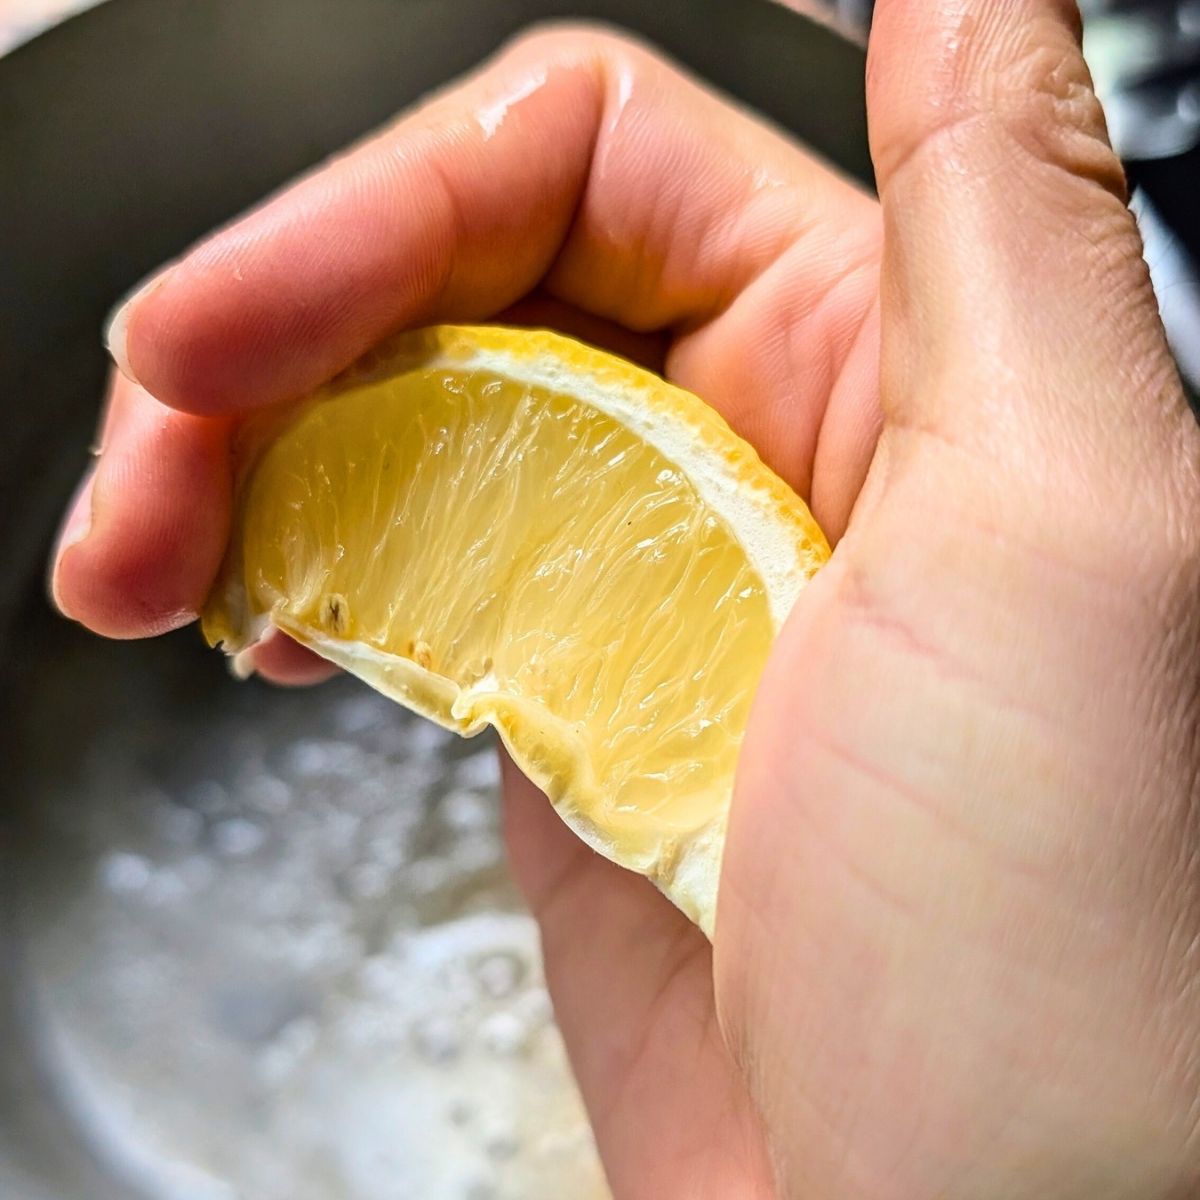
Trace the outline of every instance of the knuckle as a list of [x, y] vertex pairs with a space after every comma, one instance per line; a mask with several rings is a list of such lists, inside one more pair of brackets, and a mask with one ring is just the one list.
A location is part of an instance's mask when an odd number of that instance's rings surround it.
[[1125, 203], [1127, 189], [1123, 168], [1109, 141], [1106, 121], [1076, 35], [1061, 19], [1051, 15], [1024, 23], [1010, 22], [947, 53], [948, 61], [928, 79], [915, 108], [908, 108], [906, 119], [884, 114], [881, 119], [890, 134], [877, 145], [877, 165], [885, 178], [896, 175], [914, 160], [920, 160], [920, 170], [961, 174], [965, 166], [1009, 170], [1016, 158], [1060, 188], [1066, 179], [1096, 185]]
[[1127, 191], [1124, 170], [1110, 143], [1103, 109], [1095, 92], [1087, 64], [1074, 42], [1064, 44], [1060, 37], [1058, 43], [1037, 41], [1016, 55], [1006, 81], [1002, 79], [1003, 96], [998, 99], [997, 109], [1005, 128], [1034, 161], [1057, 173], [1096, 184], [1125, 203]]

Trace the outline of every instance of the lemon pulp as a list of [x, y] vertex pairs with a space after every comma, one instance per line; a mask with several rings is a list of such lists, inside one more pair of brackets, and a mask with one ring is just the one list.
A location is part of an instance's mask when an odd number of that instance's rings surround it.
[[[237, 649], [254, 622], [269, 621], [418, 710], [465, 734], [494, 724], [522, 768], [543, 787], [567, 820], [607, 855], [663, 881], [671, 878], [680, 847], [709, 831], [720, 841], [750, 704], [777, 628], [765, 580], [749, 559], [743, 538], [700, 492], [692, 475], [613, 414], [581, 401], [560, 381], [551, 386], [449, 359], [432, 363], [417, 356], [392, 373], [376, 371], [329, 390], [299, 408], [256, 456], [240, 487], [236, 532], [223, 578], [203, 618], [207, 638]], [[826, 551], [817, 530], [801, 566], [806, 575]]]

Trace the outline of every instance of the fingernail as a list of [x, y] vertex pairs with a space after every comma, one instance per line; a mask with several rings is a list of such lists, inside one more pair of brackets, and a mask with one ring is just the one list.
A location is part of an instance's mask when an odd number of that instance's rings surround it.
[[67, 515], [60, 529], [51, 562], [50, 593], [55, 606], [67, 617], [73, 617], [62, 600], [58, 590], [58, 568], [63, 555], [68, 549], [81, 543], [90, 533], [93, 516], [93, 494], [96, 468], [92, 467], [82, 479], [68, 507]]
[[138, 381], [129, 363], [127, 349], [127, 327], [129, 315], [129, 302], [125, 302], [110, 316], [105, 329], [104, 338], [108, 351], [117, 367], [130, 381], [137, 383]]
[[254, 651], [256, 647], [250, 646], [229, 657], [227, 663], [230, 673], [237, 681], [244, 681], [250, 678], [255, 674], [256, 668]]
[[133, 310], [150, 292], [157, 289], [165, 280], [165, 269], [157, 272], [131, 290], [115, 307], [106, 322], [104, 333], [104, 340], [108, 351], [121, 373], [134, 383], [140, 383], [129, 360], [128, 345], [128, 325]]

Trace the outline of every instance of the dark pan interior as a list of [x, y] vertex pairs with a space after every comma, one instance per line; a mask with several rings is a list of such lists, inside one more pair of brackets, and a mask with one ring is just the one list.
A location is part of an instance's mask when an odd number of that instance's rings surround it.
[[[183, 731], [227, 705], [242, 706], [248, 721], [287, 723], [300, 707], [332, 702], [234, 686], [190, 630], [140, 648], [100, 643], [55, 617], [44, 599], [43, 566], [58, 513], [84, 465], [106, 367], [98, 332], [111, 304], [148, 271], [268, 191], [483, 57], [513, 32], [539, 19], [573, 16], [601, 19], [644, 35], [704, 77], [794, 131], [847, 172], [869, 180], [860, 50], [766, 0], [354, 0], [112, 0], [0, 59], [0, 379], [9, 419], [0, 450], [0, 661], [4, 756], [0, 798], [0, 1180], [0, 1193], [15, 1200], [115, 1200], [135, 1193], [107, 1177], [73, 1127], [68, 1100], [51, 1086], [34, 1035], [38, 1004], [25, 964], [24, 930], [47, 902], [69, 905], [81, 886], [70, 853], [43, 852], [44, 821], [29, 811], [40, 795], [70, 793], [96, 745], [133, 736], [150, 697]], [[172, 780], [194, 769], [173, 743], [146, 750]]]

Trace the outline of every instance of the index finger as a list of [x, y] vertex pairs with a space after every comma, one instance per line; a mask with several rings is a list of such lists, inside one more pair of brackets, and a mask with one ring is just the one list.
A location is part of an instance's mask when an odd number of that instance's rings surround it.
[[[481, 319], [513, 303], [542, 279], [562, 300], [642, 330], [698, 322], [717, 311], [806, 228], [850, 231], [873, 206], [856, 188], [623, 37], [575, 28], [524, 37], [487, 69], [313, 174], [205, 242], [153, 279], [116, 314], [109, 329], [110, 348], [123, 371], [167, 405], [206, 415], [294, 397], [314, 388], [395, 329], [445, 319]], [[813, 266], [812, 295], [820, 296], [841, 264], [834, 258], [826, 269]]]
[[[119, 312], [111, 331], [114, 356], [140, 383], [98, 462], [86, 538], [63, 537], [53, 577], [58, 604], [85, 625], [112, 636], [144, 636], [185, 621], [201, 606], [214, 579], [228, 533], [229, 414], [309, 392], [396, 328], [441, 319], [468, 320], [493, 315], [539, 284], [539, 291], [630, 329], [678, 333], [667, 373], [707, 397], [793, 485], [805, 488], [833, 376], [855, 346], [874, 288], [879, 218], [873, 200], [771, 129], [691, 81], [634, 43], [598, 31], [560, 30], [525, 38], [489, 67], [213, 237], [160, 274]], [[159, 429], [154, 449], [160, 460], [184, 464], [176, 474], [136, 470], [118, 425]], [[163, 405], [189, 415], [191, 421], [165, 420]], [[141, 513], [161, 517], [149, 538]], [[201, 417], [223, 416], [216, 434]]]

